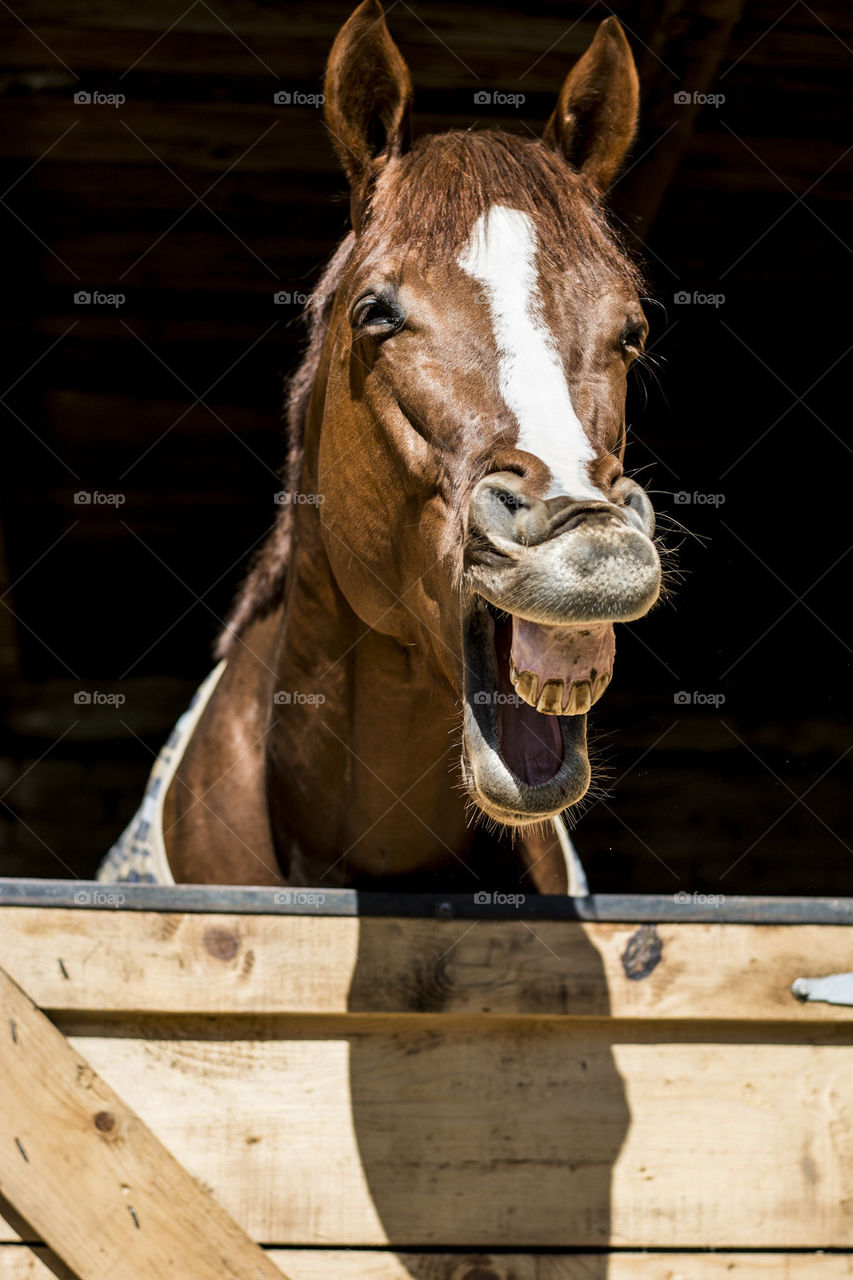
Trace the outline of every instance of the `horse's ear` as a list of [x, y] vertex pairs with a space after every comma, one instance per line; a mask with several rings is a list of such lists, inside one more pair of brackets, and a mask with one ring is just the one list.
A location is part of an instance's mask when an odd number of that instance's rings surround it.
[[586, 176], [599, 193], [604, 192], [612, 182], [632, 142], [637, 124], [639, 100], [639, 82], [633, 57], [622, 27], [616, 17], [609, 17], [600, 24], [592, 43], [565, 80], [555, 109], [545, 128], [543, 139], [547, 145], [562, 153], [569, 162]]
[[353, 221], [357, 228], [371, 184], [388, 161], [403, 151], [408, 143], [412, 84], [408, 68], [388, 30], [379, 0], [363, 0], [339, 32], [330, 54], [325, 81], [325, 117], [337, 152], [351, 185]]

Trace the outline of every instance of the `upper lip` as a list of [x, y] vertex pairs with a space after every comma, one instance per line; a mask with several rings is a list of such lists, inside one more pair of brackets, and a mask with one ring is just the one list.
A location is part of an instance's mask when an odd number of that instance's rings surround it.
[[[582, 506], [563, 507], [530, 528], [530, 535], [522, 540], [509, 539], [496, 530], [485, 531], [475, 524], [469, 528], [466, 546], [466, 557], [473, 558], [488, 556], [498, 556], [510, 561], [517, 560], [528, 548], [540, 546], [565, 534], [590, 521], [596, 522], [613, 521], [619, 526], [629, 528], [637, 527], [638, 519], [628, 508], [594, 500]], [[522, 504], [521, 511], [526, 510]]]
[[580, 524], [589, 520], [614, 520], [621, 524], [628, 523], [625, 510], [610, 503], [593, 505], [572, 512], [568, 509], [558, 513], [549, 524], [549, 538], [570, 531]]

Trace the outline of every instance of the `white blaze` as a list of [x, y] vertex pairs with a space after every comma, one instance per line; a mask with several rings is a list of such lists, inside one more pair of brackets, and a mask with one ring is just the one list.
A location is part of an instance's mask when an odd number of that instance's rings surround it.
[[572, 404], [566, 379], [551, 331], [542, 320], [535, 259], [537, 242], [533, 221], [523, 212], [498, 204], [479, 217], [459, 261], [460, 267], [484, 287], [490, 307], [499, 355], [499, 377], [501, 394], [520, 425], [517, 447], [538, 457], [549, 468], [553, 480], [546, 497], [562, 495], [602, 499], [606, 496], [591, 484], [588, 467], [596, 455]]

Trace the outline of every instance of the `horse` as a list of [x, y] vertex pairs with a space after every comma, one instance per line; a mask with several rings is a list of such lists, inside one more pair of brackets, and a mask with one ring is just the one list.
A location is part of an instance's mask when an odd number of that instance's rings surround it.
[[540, 139], [485, 128], [411, 138], [412, 78], [376, 0], [364, 0], [337, 34], [325, 74], [325, 120], [350, 187], [350, 227], [308, 303], [308, 347], [288, 390], [283, 487], [274, 526], [247, 573], [217, 644], [218, 664], [162, 757], [135, 836], [144, 843], [155, 826], [163, 878], [186, 882], [427, 890], [567, 892], [572, 886], [564, 818], [590, 787], [586, 716], [613, 676], [614, 624], [646, 615], [659, 596], [661, 575], [650, 498], [624, 471], [626, 378], [648, 335], [638, 271], [608, 224], [603, 201], [635, 135], [639, 93], [635, 64], [619, 21], [608, 17], [566, 79]]

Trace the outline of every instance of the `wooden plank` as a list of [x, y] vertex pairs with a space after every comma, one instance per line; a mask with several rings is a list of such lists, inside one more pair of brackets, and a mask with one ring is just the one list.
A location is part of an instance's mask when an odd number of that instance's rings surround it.
[[802, 1029], [768, 1027], [746, 1039], [740, 1026], [447, 1018], [443, 1016], [393, 1021], [383, 1018], [206, 1021], [196, 1026], [174, 1019], [101, 1028], [60, 1023], [106, 1083], [120, 1089], [130, 1106], [251, 1237], [267, 1245], [474, 1248], [853, 1248], [849, 1191], [853, 1177], [853, 1038], [849, 1028], [826, 1027], [804, 1039]]
[[0, 1003], [5, 1017], [0, 1042], [0, 1192], [82, 1280], [137, 1280], [142, 1276], [169, 1275], [178, 1265], [185, 1280], [262, 1280], [279, 1275], [277, 1268], [193, 1179], [122, 1100], [72, 1047], [8, 975], [0, 969]]
[[293, 1280], [407, 1280], [412, 1276], [420, 1280], [733, 1280], [833, 1280], [853, 1276], [853, 1258], [834, 1256], [760, 1255], [634, 1254], [555, 1256], [511, 1255], [402, 1255], [399, 1262], [377, 1254], [339, 1253], [328, 1261], [322, 1253], [294, 1255], [294, 1251], [273, 1251], [274, 1260], [292, 1272]]
[[[630, 1253], [606, 1255], [434, 1254], [390, 1254], [377, 1251], [273, 1250], [269, 1256], [295, 1280], [511, 1280], [690, 1280], [846, 1280], [853, 1275], [853, 1257], [827, 1254], [662, 1254]], [[11, 1247], [0, 1250], [0, 1280], [48, 1280], [56, 1275], [41, 1260], [43, 1251]]]
[[[262, 40], [245, 47], [220, 25], [208, 21], [206, 30], [192, 30], [192, 12], [162, 39], [175, 15], [150, 22], [151, 37], [142, 35], [135, 21], [133, 31], [122, 31], [116, 22], [111, 30], [81, 22], [76, 5], [37, 29], [45, 44], [89, 82], [98, 73], [117, 77], [134, 64], [133, 73], [117, 85], [134, 101], [162, 90], [164, 79], [174, 76], [176, 84], [168, 84], [169, 97], [184, 97], [189, 85], [199, 97], [226, 86], [231, 95], [244, 84], [260, 96], [270, 88], [319, 82], [337, 31], [348, 16], [347, 6], [337, 5], [322, 24], [312, 24], [313, 4], [297, 18], [276, 14]], [[452, 28], [453, 48], [483, 82], [523, 89], [527, 95], [540, 92], [558, 93], [561, 73], [590, 45], [596, 22], [572, 22], [563, 11], [552, 19], [540, 14], [532, 23], [528, 14], [492, 14], [488, 30], [484, 28], [480, 13], [453, 5], [444, 29]], [[394, 35], [413, 72], [417, 104], [429, 90], [447, 91], [449, 85], [476, 86], [476, 81], [413, 15], [409, 21], [401, 5], [390, 20]], [[14, 85], [31, 83], [41, 90], [70, 90], [73, 81], [35, 40], [8, 41], [7, 78]], [[259, 54], [274, 72], [279, 85], [254, 56]], [[552, 57], [539, 55], [558, 44]], [[244, 26], [241, 35], [252, 43], [252, 36]]]
[[[794, 979], [853, 969], [853, 931], [844, 926], [652, 925], [496, 920], [412, 920], [287, 916], [205, 915], [15, 907], [0, 907], [0, 961], [44, 1009], [85, 1012], [325, 1014], [347, 1013], [435, 1013], [702, 1020], [779, 1021], [802, 1024], [852, 1021], [853, 1009], [798, 1002], [789, 991]], [[104, 902], [122, 905], [123, 886], [86, 886], [77, 890], [82, 905], [100, 893]]]
[[[249, 174], [277, 175], [282, 166], [282, 148], [286, 145], [293, 164], [305, 173], [332, 172], [335, 163], [316, 107], [297, 105], [288, 108], [286, 117], [277, 112], [270, 96], [254, 103], [204, 103], [141, 102], [122, 117], [112, 108], [108, 119], [101, 109], [75, 107], [71, 100], [36, 99], [27, 110], [15, 97], [4, 100], [4, 114], [9, 120], [9, 141], [6, 157], [29, 161], [47, 150], [82, 114], [82, 123], [64, 137], [54, 156], [56, 163], [86, 165], [92, 163], [151, 167], [153, 151], [160, 161], [177, 170], [201, 195], [209, 184], [190, 177], [193, 172], [219, 173], [237, 160], [244, 179]], [[189, 193], [181, 192], [180, 211], [193, 202]], [[122, 125], [123, 121], [147, 144], [148, 150]], [[319, 84], [305, 91], [319, 91]]]
[[[425, 85], [432, 65], [455, 80], [470, 83], [487, 74], [496, 63], [513, 82], [554, 46], [559, 46], [551, 62], [566, 68], [589, 46], [597, 24], [583, 4], [561, 5], [550, 11], [542, 5], [534, 16], [526, 11], [493, 9], [488, 25], [482, 23], [482, 10], [474, 3], [432, 2], [425, 20], [398, 6], [389, 20], [394, 38], [414, 70], [416, 87]], [[194, 51], [199, 50], [199, 71], [207, 71], [214, 50], [225, 48], [219, 60], [224, 71], [252, 67], [263, 81], [263, 69], [203, 5], [186, 12], [177, 25], [167, 0], [156, 0], [143, 11], [122, 13], [118, 7], [82, 4], [38, 4], [27, 19], [42, 35], [69, 42], [56, 48], [71, 59], [81, 45], [80, 32], [94, 42], [107, 36], [108, 47], [117, 46], [120, 69], [139, 59], [137, 74], [170, 67], [183, 55], [188, 77], [195, 73]], [[229, 27], [281, 77], [308, 72], [321, 76], [332, 42], [352, 8], [339, 0], [324, 0], [274, 13], [263, 3], [238, 4], [231, 1], [228, 14]], [[36, 47], [30, 54], [30, 63], [48, 64], [48, 57]], [[31, 51], [29, 42], [22, 41], [24, 52], [19, 62]], [[452, 41], [452, 52], [441, 37], [441, 32]]]
[[[645, 0], [639, 24], [647, 40], [635, 49], [642, 92], [639, 135], [633, 154], [643, 160], [627, 169], [623, 181], [617, 180], [614, 190], [616, 207], [642, 239], [647, 235], [689, 143], [702, 102], [713, 86], [720, 64], [744, 5], [744, 0], [670, 0], [662, 6], [658, 0]], [[677, 93], [687, 93], [691, 101], [686, 105], [676, 97]]]

